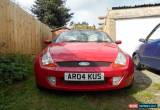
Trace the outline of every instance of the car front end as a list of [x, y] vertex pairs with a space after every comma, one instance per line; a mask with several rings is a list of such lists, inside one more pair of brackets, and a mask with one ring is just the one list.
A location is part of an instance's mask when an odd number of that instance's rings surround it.
[[86, 56], [83, 58], [78, 57], [73, 55], [72, 53], [72, 58], [68, 58], [71, 57], [63, 54], [64, 56], [62, 61], [62, 57], [57, 59], [55, 54], [55, 61], [54, 59], [54, 55], [52, 55], [52, 50], [51, 52], [50, 47], [47, 48], [47, 49], [37, 56], [35, 62], [35, 66], [36, 82], [39, 87], [43, 87], [43, 88], [59, 90], [70, 91], [95, 91], [112, 90], [124, 88], [129, 86], [133, 83], [134, 77], [133, 72], [134, 74], [134, 68], [131, 57], [127, 54], [118, 49], [117, 50], [115, 55], [111, 55], [112, 57], [113, 58], [109, 57], [108, 59], [109, 60], [98, 57], [95, 58], [93, 53], [91, 58], [86, 58]]

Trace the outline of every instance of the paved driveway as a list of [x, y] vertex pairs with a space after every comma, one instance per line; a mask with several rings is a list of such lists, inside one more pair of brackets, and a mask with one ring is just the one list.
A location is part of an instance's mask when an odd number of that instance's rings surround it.
[[[138, 96], [140, 96], [137, 94], [143, 95], [141, 96], [139, 97], [138, 100], [142, 100], [146, 98], [145, 97], [147, 97], [148, 97], [148, 100], [144, 101], [146, 100], [142, 101], [145, 103], [145, 102], [152, 103], [156, 103], [160, 104], [160, 71], [150, 70], [146, 70], [142, 71], [135, 71], [135, 83], [133, 88], [138, 89], [136, 90], [140, 92], [135, 94]], [[146, 96], [144, 97], [142, 97], [142, 96]], [[141, 94], [142, 93], [144, 94]], [[140, 99], [141, 98], [143, 99]]]

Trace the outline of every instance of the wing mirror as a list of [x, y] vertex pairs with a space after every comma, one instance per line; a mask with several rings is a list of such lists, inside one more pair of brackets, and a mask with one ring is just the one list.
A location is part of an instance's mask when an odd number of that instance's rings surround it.
[[145, 43], [147, 41], [144, 39], [139, 39], [140, 42]]
[[45, 40], [44, 43], [47, 44], [47, 45], [52, 43], [52, 40]]
[[117, 44], [122, 44], [122, 41], [120, 40], [118, 40], [114, 42]]

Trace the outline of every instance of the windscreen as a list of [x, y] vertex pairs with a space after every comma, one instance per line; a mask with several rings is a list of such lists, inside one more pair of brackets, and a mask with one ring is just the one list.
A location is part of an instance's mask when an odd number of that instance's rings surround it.
[[97, 31], [66, 31], [68, 32], [64, 32], [60, 34], [56, 41], [57, 43], [60, 42], [112, 42], [112, 40], [106, 33]]

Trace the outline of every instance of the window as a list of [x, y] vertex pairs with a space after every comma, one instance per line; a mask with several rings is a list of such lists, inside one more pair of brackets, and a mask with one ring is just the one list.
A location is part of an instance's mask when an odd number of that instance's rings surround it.
[[56, 41], [57, 42], [112, 42], [111, 38], [105, 33], [104, 32], [94, 31], [66, 31], [68, 32], [64, 32], [60, 34]]
[[159, 26], [154, 33], [150, 36], [149, 40], [155, 40], [160, 39], [160, 26]]

